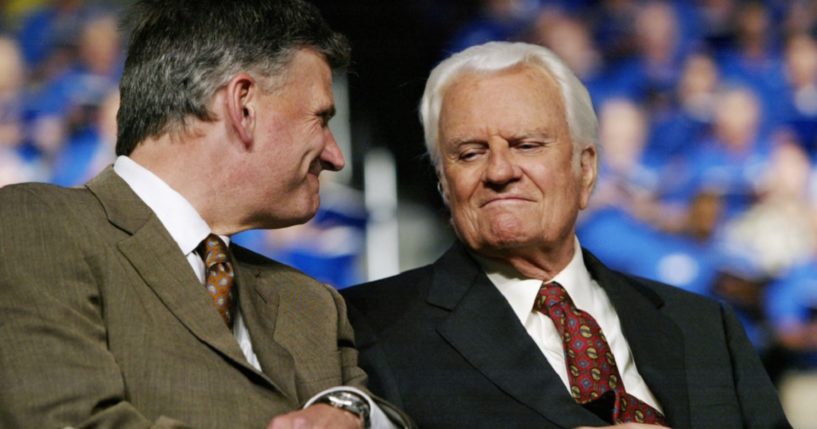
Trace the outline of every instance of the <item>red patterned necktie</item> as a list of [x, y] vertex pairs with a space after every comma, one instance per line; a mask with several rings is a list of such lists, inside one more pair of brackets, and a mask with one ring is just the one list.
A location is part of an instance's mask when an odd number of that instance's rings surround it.
[[539, 291], [533, 309], [549, 317], [554, 323], [563, 340], [564, 353], [571, 393], [576, 402], [589, 408], [598, 409], [598, 405], [609, 399], [613, 409], [604, 410], [605, 416], [609, 412], [608, 421], [617, 424], [629, 422], [656, 424], [667, 426], [664, 416], [648, 404], [627, 393], [616, 364], [614, 356], [600, 327], [591, 315], [575, 307], [570, 297], [562, 286], [555, 282], [542, 285]]
[[228, 248], [221, 238], [214, 234], [210, 234], [201, 244], [202, 254], [205, 265], [206, 273], [206, 288], [212, 299], [214, 305], [228, 327], [232, 327], [232, 309], [234, 298], [234, 272], [230, 260]]

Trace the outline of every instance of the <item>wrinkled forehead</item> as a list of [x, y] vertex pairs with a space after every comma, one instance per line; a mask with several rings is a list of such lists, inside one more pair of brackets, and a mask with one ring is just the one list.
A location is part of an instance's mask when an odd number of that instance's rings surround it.
[[468, 117], [470, 125], [481, 125], [490, 127], [512, 119], [527, 123], [556, 124], [567, 126], [564, 101], [555, 79], [545, 69], [523, 64], [499, 70], [485, 71], [480, 70], [464, 71], [449, 83], [441, 94], [441, 104], [437, 135], [438, 143], [443, 133], [448, 134], [452, 125], [459, 124], [463, 117]]
[[443, 102], [450, 89], [464, 81], [477, 81], [499, 76], [513, 74], [521, 72], [526, 72], [558, 91], [559, 87], [552, 73], [547, 69], [545, 65], [535, 58], [529, 58], [505, 67], [487, 70], [465, 65], [451, 75], [441, 87], [439, 92], [441, 101]]

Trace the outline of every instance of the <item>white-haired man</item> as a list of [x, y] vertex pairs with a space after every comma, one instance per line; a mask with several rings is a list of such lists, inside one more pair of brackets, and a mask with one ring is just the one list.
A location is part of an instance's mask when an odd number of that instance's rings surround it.
[[445, 60], [431, 72], [420, 107], [427, 143], [458, 240], [436, 263], [345, 291], [363, 365], [372, 379], [374, 390], [406, 409], [422, 428], [484, 427], [567, 428], [620, 424], [632, 427], [660, 425], [682, 428], [788, 427], [775, 392], [739, 323], [727, 307], [679, 289], [611, 271], [580, 246], [575, 234], [576, 216], [587, 206], [597, 175], [596, 120], [587, 90], [555, 55], [540, 46], [494, 42], [468, 49]]

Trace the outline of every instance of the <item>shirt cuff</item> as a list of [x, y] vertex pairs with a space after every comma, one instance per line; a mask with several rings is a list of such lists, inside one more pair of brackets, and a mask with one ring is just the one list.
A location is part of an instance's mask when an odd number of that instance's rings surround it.
[[370, 408], [370, 420], [372, 429], [398, 429], [399, 427], [392, 422], [380, 407], [368, 394], [357, 388], [349, 386], [336, 386], [320, 392], [307, 401], [303, 408], [307, 408], [316, 402], [321, 397], [329, 393], [341, 391], [351, 392], [360, 395], [368, 401]]

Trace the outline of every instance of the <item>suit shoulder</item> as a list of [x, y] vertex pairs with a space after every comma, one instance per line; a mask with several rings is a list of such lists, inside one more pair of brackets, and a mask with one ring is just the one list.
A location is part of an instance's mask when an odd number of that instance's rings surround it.
[[432, 272], [431, 265], [409, 270], [397, 275], [354, 286], [341, 290], [342, 295], [349, 305], [366, 314], [370, 309], [385, 308], [391, 308], [397, 303], [407, 303], [421, 297], [430, 283]]
[[297, 293], [307, 293], [310, 291], [320, 293], [325, 293], [327, 286], [302, 271], [290, 266], [272, 259], [239, 245], [231, 245], [231, 250], [238, 264], [257, 272], [262, 275], [274, 275], [277, 280], [276, 286], [283, 289], [292, 288], [297, 289]]
[[282, 274], [296, 278], [300, 278], [307, 282], [319, 284], [318, 281], [302, 271], [298, 269], [270, 258], [240, 245], [231, 245], [231, 250], [234, 256], [239, 263], [244, 265], [249, 266], [261, 271], [276, 271], [276, 274]]
[[657, 281], [641, 277], [628, 275], [621, 273], [616, 273], [630, 280], [631, 284], [643, 293], [653, 295], [666, 305], [671, 306], [690, 309], [693, 308], [704, 308], [719, 309], [721, 305], [718, 301], [712, 298], [682, 289], [678, 287]]
[[100, 207], [95, 198], [86, 188], [66, 188], [44, 183], [26, 183], [6, 186], [0, 189], [0, 221], [5, 225], [23, 229], [34, 226], [39, 229], [50, 228], [61, 230], [65, 224], [74, 221], [78, 226], [88, 222], [87, 212], [95, 207]]
[[91, 194], [84, 188], [67, 188], [45, 183], [23, 183], [10, 185], [0, 188], [0, 203], [0, 208], [6, 208], [12, 204], [38, 204], [57, 205], [61, 203], [73, 201], [75, 199], [84, 197], [88, 198], [92, 198]]

